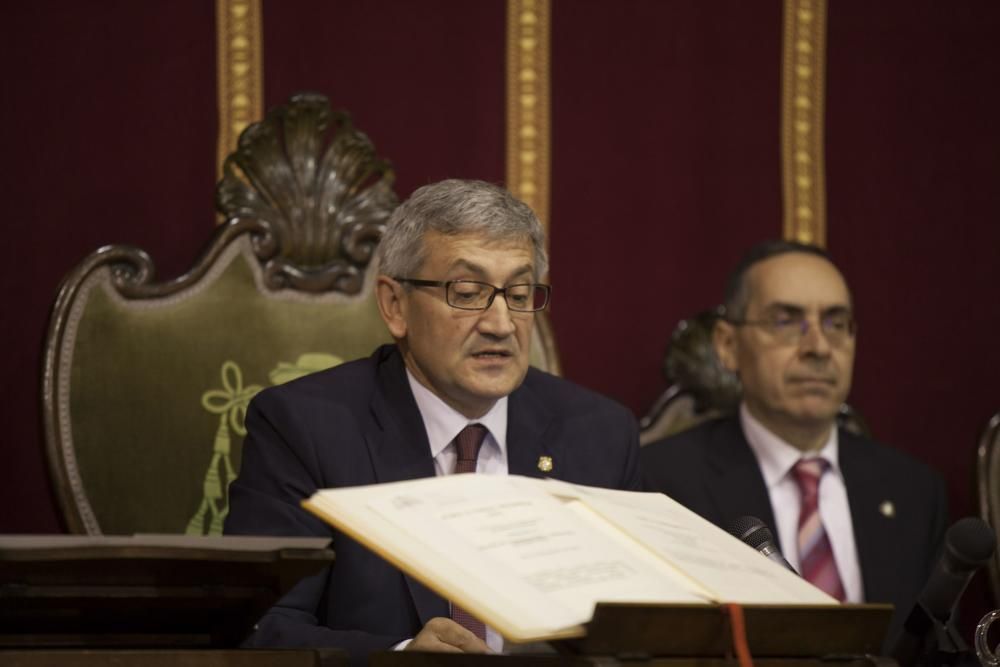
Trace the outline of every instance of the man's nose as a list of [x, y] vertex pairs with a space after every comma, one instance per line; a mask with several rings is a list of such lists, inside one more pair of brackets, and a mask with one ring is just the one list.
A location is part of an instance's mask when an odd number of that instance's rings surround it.
[[821, 321], [807, 318], [802, 322], [803, 330], [799, 344], [801, 352], [822, 356], [829, 355], [832, 349], [832, 347], [822, 327]]
[[492, 304], [485, 310], [479, 320], [478, 327], [480, 332], [494, 336], [505, 337], [513, 334], [516, 328], [512, 315], [503, 294], [497, 293]]

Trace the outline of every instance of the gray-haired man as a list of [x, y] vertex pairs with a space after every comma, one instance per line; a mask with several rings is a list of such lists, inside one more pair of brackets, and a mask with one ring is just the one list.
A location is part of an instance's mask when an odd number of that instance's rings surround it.
[[478, 652], [501, 649], [501, 638], [383, 560], [300, 509], [298, 502], [319, 488], [361, 485], [448, 474], [462, 469], [457, 444], [470, 429], [479, 433], [478, 454], [469, 465], [479, 473], [549, 476], [576, 483], [632, 490], [639, 487], [637, 430], [632, 415], [617, 403], [528, 366], [534, 314], [547, 306], [551, 289], [540, 281], [546, 270], [543, 230], [530, 208], [500, 187], [477, 181], [448, 180], [420, 188], [393, 213], [378, 251], [379, 269], [376, 290], [380, 313], [397, 344], [381, 347], [370, 357], [261, 392], [250, 405], [246, 421], [248, 431], [240, 476], [232, 485], [227, 533], [331, 536], [338, 560], [327, 573], [304, 581], [262, 619], [250, 645], [342, 647], [359, 661], [372, 651], [394, 648]]

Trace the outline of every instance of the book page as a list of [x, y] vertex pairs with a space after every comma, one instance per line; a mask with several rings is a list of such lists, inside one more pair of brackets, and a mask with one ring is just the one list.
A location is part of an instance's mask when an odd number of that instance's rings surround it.
[[761, 555], [754, 549], [662, 493], [642, 493], [618, 491], [573, 485], [553, 480], [546, 480], [555, 494], [578, 499], [712, 593], [720, 601], [747, 604], [839, 604], [836, 600], [813, 586], [794, 573]]
[[661, 562], [647, 557], [635, 545], [608, 538], [604, 530], [568, 507], [565, 501], [549, 493], [545, 481], [512, 476], [452, 475], [443, 477], [351, 489], [321, 491], [309, 502], [333, 523], [389, 559], [393, 563], [486, 622], [510, 640], [529, 641], [557, 636], [564, 631], [579, 635], [579, 626], [591, 619], [597, 601], [704, 603], [704, 594]]

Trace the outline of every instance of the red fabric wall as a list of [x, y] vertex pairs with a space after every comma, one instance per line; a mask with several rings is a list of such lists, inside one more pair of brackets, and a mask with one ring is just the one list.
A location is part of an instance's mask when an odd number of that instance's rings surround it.
[[[858, 406], [879, 438], [907, 451], [941, 472], [948, 482], [953, 517], [973, 514], [973, 463], [976, 443], [990, 416], [1000, 409], [1000, 197], [1000, 91], [992, 82], [1000, 81], [1000, 4], [989, 2], [829, 3], [827, 169], [829, 203], [829, 247], [853, 286], [859, 321], [859, 343], [852, 402]], [[984, 573], [977, 576], [968, 596], [967, 620], [979, 619], [975, 604], [987, 609]]]
[[371, 137], [379, 154], [391, 160], [397, 172], [397, 191], [402, 198], [421, 185], [450, 177], [478, 178], [500, 183], [505, 175], [505, 58], [506, 8], [504, 0], [468, 2], [460, 0], [387, 1], [375, 4], [365, 0], [300, 0], [296, 2], [264, 2], [264, 84], [267, 108], [281, 103], [298, 90], [314, 90], [328, 95], [334, 107], [349, 110], [357, 126]]
[[641, 414], [665, 387], [659, 365], [670, 333], [678, 321], [719, 302], [727, 270], [750, 243], [782, 233], [779, 137], [780, 110], [781, 2], [727, 2], [723, 12], [717, 3], [639, 1], [610, 5], [596, 0], [556, 0], [553, 13], [553, 184], [551, 233], [553, 298], [552, 315], [566, 376], [611, 395]]
[[0, 394], [3, 463], [0, 467], [0, 532], [55, 532], [60, 530], [44, 464], [40, 410], [41, 349], [49, 311], [61, 278], [90, 251], [109, 243], [129, 243], [150, 251], [161, 275], [174, 275], [187, 267], [214, 223], [212, 196], [215, 178], [215, 79], [214, 4], [192, 0], [169, 3], [35, 1], [5, 4], [0, 13], [0, 81], [3, 103], [0, 109], [0, 148], [4, 206], [5, 256], [0, 266], [5, 304], [0, 326], [5, 358]]
[[[779, 103], [782, 20], [780, 0], [738, 2], [553, 0], [553, 181], [551, 221], [553, 318], [566, 376], [617, 398], [640, 414], [664, 387], [659, 363], [674, 322], [718, 301], [725, 274], [748, 244], [781, 234]], [[945, 473], [956, 515], [971, 513], [971, 467], [976, 437], [991, 412], [1000, 409], [997, 282], [1000, 241], [998, 90], [1000, 6], [988, 0], [830, 2], [827, 94], [829, 245], [855, 290], [861, 329], [854, 401], [880, 436]], [[0, 466], [0, 532], [60, 530], [43, 464], [39, 410], [40, 354], [46, 319], [59, 279], [80, 259], [102, 244], [125, 241], [148, 250], [166, 277], [186, 268], [211, 229], [216, 130], [214, 6], [204, 2], [145, 3], [38, 0], [0, 9], [0, 56], [4, 104], [0, 116], [8, 257], [0, 266], [7, 305], [0, 327], [8, 358], [1, 398], [5, 465]], [[397, 169], [400, 196], [427, 182], [452, 176], [504, 180], [504, 1], [303, 0], [264, 3], [265, 104], [273, 106], [298, 89], [317, 90], [348, 111]]]

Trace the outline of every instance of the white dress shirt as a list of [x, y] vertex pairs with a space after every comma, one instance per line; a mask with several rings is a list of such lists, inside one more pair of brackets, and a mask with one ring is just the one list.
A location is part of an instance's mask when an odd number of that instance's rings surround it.
[[450, 406], [430, 390], [422, 385], [407, 369], [407, 377], [425, 427], [437, 476], [453, 474], [457, 463], [457, 448], [453, 440], [467, 425], [479, 423], [486, 427], [488, 431], [478, 456], [477, 474], [508, 474], [506, 438], [508, 397], [504, 397], [498, 400], [488, 413], [478, 419], [470, 420]]
[[828, 440], [818, 452], [805, 456], [802, 451], [782, 440], [763, 426], [749, 411], [744, 402], [740, 407], [740, 420], [743, 432], [756, 458], [767, 488], [776, 523], [781, 550], [787, 561], [795, 568], [799, 569], [798, 536], [798, 522], [800, 510], [800, 497], [797, 483], [791, 470], [800, 459], [818, 456], [825, 459], [830, 465], [820, 481], [818, 503], [820, 515], [831, 545], [837, 569], [844, 587], [847, 602], [863, 603], [864, 595], [859, 562], [846, 487], [838, 460], [838, 435], [836, 427], [832, 428]]
[[[482, 424], [488, 431], [478, 455], [477, 464], [477, 474], [499, 474], [504, 475], [508, 473], [508, 463], [506, 439], [508, 411], [508, 397], [503, 397], [481, 418], [471, 420], [455, 410], [417, 380], [407, 368], [407, 378], [425, 427], [437, 476], [452, 474], [457, 464], [457, 447], [453, 441], [460, 431], [470, 424]], [[503, 651], [503, 637], [487, 625], [486, 630], [486, 643], [492, 651], [499, 653]], [[396, 650], [404, 649], [411, 639], [394, 646]]]

